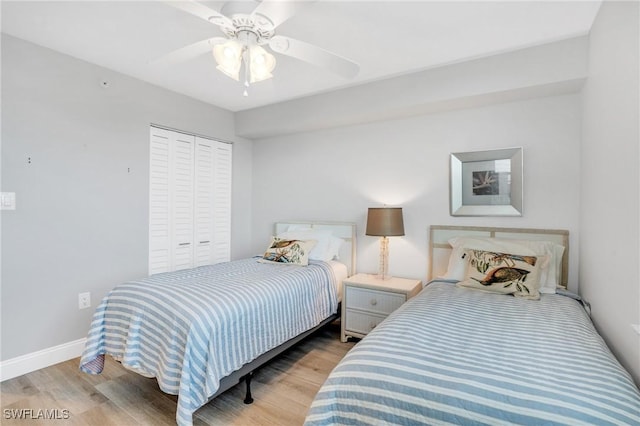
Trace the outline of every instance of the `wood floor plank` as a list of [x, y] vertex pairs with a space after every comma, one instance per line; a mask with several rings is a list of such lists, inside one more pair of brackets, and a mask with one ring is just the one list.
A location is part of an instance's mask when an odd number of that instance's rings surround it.
[[79, 414], [72, 416], [71, 423], [75, 426], [117, 426], [138, 424], [135, 418], [130, 416], [113, 402], [109, 400]]
[[9, 405], [19, 400], [39, 392], [38, 388], [33, 383], [30, 377], [26, 376], [21, 376], [14, 379], [3, 382], [0, 385], [2, 401], [2, 406]]
[[[143, 377], [124, 368], [110, 357], [106, 357], [104, 372], [99, 375], [91, 375], [80, 372], [77, 358], [0, 383], [0, 405], [3, 410], [2, 425], [18, 425], [22, 426], [43, 425], [97, 426], [174, 425], [177, 402], [177, 396], [165, 394], [159, 388], [156, 380]], [[301, 426], [316, 393], [332, 369], [355, 343], [341, 343], [339, 339], [340, 329], [339, 322], [334, 322], [303, 341], [256, 371], [252, 385], [254, 404], [243, 404], [245, 388], [243, 383], [232, 388], [196, 411], [194, 415], [194, 426], [212, 425], [271, 426]], [[17, 415], [32, 416], [47, 409], [49, 414], [63, 415], [62, 410], [68, 410], [68, 418], [44, 419], [6, 417], [6, 410]]]
[[69, 413], [64, 407], [60, 405], [54, 395], [47, 391], [41, 391], [30, 395], [4, 407], [4, 398], [3, 402], [2, 425], [35, 425], [50, 424], [61, 420], [62, 424], [70, 424]]

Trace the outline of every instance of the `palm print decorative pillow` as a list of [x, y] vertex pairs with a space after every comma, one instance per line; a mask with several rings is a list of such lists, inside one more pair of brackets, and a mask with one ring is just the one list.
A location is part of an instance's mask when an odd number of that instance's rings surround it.
[[316, 244], [316, 240], [300, 240], [284, 239], [276, 237], [272, 237], [271, 241], [260, 261], [264, 263], [285, 263], [305, 266], [308, 265], [309, 259], [309, 254], [311, 250]]

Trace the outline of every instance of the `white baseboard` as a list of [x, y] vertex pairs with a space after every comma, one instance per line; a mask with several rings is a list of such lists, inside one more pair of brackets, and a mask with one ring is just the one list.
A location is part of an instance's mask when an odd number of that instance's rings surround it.
[[71, 359], [78, 357], [82, 354], [86, 340], [86, 338], [85, 338], [24, 355], [0, 362], [0, 382], [16, 377]]

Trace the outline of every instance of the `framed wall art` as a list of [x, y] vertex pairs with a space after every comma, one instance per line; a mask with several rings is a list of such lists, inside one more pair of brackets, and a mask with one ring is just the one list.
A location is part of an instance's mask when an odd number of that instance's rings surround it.
[[450, 161], [450, 215], [455, 216], [522, 216], [523, 196], [523, 159], [522, 148], [518, 147], [484, 151], [452, 153]]

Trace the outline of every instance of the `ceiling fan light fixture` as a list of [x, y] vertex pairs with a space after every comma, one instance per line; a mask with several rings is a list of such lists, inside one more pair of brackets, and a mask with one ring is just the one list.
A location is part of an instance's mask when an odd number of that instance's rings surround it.
[[239, 81], [239, 74], [242, 62], [242, 58], [243, 46], [239, 43], [233, 40], [231, 40], [225, 43], [216, 45], [213, 48], [213, 55], [218, 65], [217, 69], [234, 80]]
[[276, 60], [274, 56], [269, 53], [263, 48], [260, 46], [254, 45], [249, 48], [250, 74], [250, 82], [253, 83], [262, 81], [274, 77], [271, 73], [274, 69], [276, 65]]
[[[296, 39], [275, 34], [275, 29], [303, 8], [306, 2], [265, 0], [247, 1], [229, 1], [224, 4], [219, 12], [195, 0], [183, 0], [166, 2], [178, 9], [203, 19], [218, 27], [226, 37], [214, 37], [191, 44], [166, 55], [175, 61], [182, 61], [193, 58], [211, 50], [216, 61], [218, 70], [236, 81], [240, 81], [240, 72], [243, 72], [243, 82], [246, 88], [252, 83], [259, 82], [273, 77], [272, 73], [276, 64], [276, 58], [261, 47], [267, 45], [273, 52], [302, 60], [316, 66], [323, 67], [338, 75], [351, 79], [357, 75], [360, 68], [358, 64], [314, 45]], [[248, 96], [248, 92], [245, 88], [244, 96]]]

